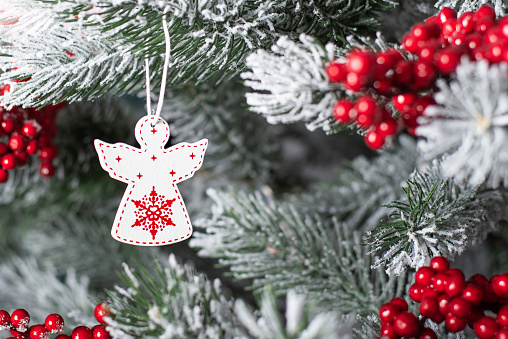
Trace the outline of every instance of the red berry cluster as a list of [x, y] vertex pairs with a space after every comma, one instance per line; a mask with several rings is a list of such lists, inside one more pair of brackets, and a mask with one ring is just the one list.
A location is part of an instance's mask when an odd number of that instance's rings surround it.
[[[40, 174], [45, 177], [52, 177], [55, 172], [55, 168], [52, 162], [58, 153], [58, 147], [52, 143], [52, 139], [56, 136], [57, 130], [55, 122], [55, 116], [61, 105], [47, 106], [39, 110], [31, 108], [23, 109], [16, 107], [7, 111], [0, 107], [0, 183], [8, 181], [8, 171], [28, 163], [31, 156], [37, 154], [41, 162], [40, 169]], [[0, 88], [0, 95], [3, 95], [10, 90], [10, 85], [5, 85]]]
[[[508, 17], [497, 20], [494, 9], [486, 4], [475, 12], [466, 12], [457, 19], [457, 13], [451, 8], [443, 8], [436, 16], [428, 18], [425, 22], [414, 25], [409, 33], [404, 36], [402, 43], [405, 56], [395, 49], [390, 49], [376, 53], [365, 50], [353, 50], [346, 57], [345, 62], [334, 61], [327, 65], [326, 72], [330, 81], [336, 83], [342, 83], [345, 88], [363, 95], [356, 102], [346, 99], [340, 100], [334, 107], [334, 117], [339, 123], [346, 124], [354, 123], [366, 130], [365, 139], [367, 145], [375, 150], [381, 148], [389, 137], [397, 133], [402, 126], [414, 135], [418, 117], [422, 115], [426, 107], [435, 103], [430, 94], [434, 89], [437, 77], [445, 77], [453, 73], [464, 55], [475, 61], [485, 59], [492, 63], [508, 60]], [[390, 101], [398, 112], [394, 118], [387, 109]], [[366, 101], [370, 104], [364, 106], [367, 110], [359, 110], [361, 104]]]
[[424, 321], [420, 321], [413, 313], [408, 312], [408, 304], [404, 299], [398, 298], [394, 298], [388, 303], [383, 304], [380, 308], [379, 313], [381, 320], [380, 338], [398, 339], [402, 337], [407, 338], [411, 338], [415, 337], [419, 339], [438, 339], [435, 333], [432, 329], [424, 327]]
[[[51, 314], [46, 317], [44, 324], [38, 324], [29, 327], [30, 317], [29, 313], [24, 309], [17, 309], [10, 314], [4, 310], [0, 310], [0, 330], [10, 330], [11, 336], [7, 339], [48, 339], [51, 334], [61, 333], [64, 328], [64, 320], [60, 314]], [[73, 329], [71, 335], [61, 334], [57, 335], [54, 339], [107, 339], [111, 338], [104, 325], [96, 325], [91, 329], [85, 326], [79, 326]], [[113, 314], [109, 311], [108, 303], [101, 303], [96, 306], [94, 314], [96, 318], [101, 324], [105, 324], [104, 317], [109, 317], [114, 318]]]
[[[490, 280], [481, 274], [476, 274], [466, 281], [465, 276], [460, 269], [449, 268], [449, 261], [443, 257], [436, 257], [431, 260], [430, 266], [421, 267], [415, 274], [415, 282], [409, 289], [410, 298], [420, 304], [419, 310], [421, 317], [420, 322], [413, 314], [404, 316], [404, 321], [394, 322], [398, 314], [407, 313], [407, 308], [403, 309], [395, 307], [389, 303], [383, 305], [380, 309], [380, 316], [382, 321], [381, 335], [391, 339], [403, 337], [429, 338], [437, 338], [434, 333], [432, 337], [429, 329], [424, 329], [423, 325], [428, 318], [436, 323], [444, 323], [449, 332], [458, 332], [464, 330], [469, 324], [479, 339], [508, 339], [508, 274], [495, 275]], [[497, 314], [495, 318], [484, 314], [486, 310]], [[391, 327], [386, 325], [382, 327], [384, 323], [390, 323]], [[421, 336], [426, 330], [427, 336]]]

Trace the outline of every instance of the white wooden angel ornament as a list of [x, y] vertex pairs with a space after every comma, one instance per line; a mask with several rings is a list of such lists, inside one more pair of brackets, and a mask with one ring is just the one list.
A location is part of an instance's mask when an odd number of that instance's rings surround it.
[[98, 139], [94, 142], [102, 168], [113, 178], [128, 184], [115, 217], [111, 233], [114, 239], [129, 244], [144, 246], [158, 246], [172, 244], [189, 238], [192, 233], [192, 225], [181, 195], [176, 185], [180, 182], [190, 178], [202, 165], [208, 142], [207, 138], [193, 143], [180, 143], [167, 149], [164, 148], [171, 134], [167, 122], [160, 117], [164, 96], [170, 53], [170, 41], [165, 14], [170, 8], [166, 6], [162, 20], [166, 44], [166, 50], [159, 99], [155, 115], [151, 115], [149, 60], [145, 58], [147, 101], [147, 115], [139, 120], [135, 128], [135, 138], [140, 145], [139, 149], [123, 143], [110, 144]]
[[110, 144], [98, 139], [94, 142], [102, 168], [107, 171], [112, 178], [128, 184], [114, 221], [111, 233], [112, 237], [118, 241], [130, 244], [144, 246], [157, 246], [170, 244], [185, 240], [192, 235], [192, 226], [183, 200], [177, 187], [178, 183], [192, 177], [201, 166], [208, 142], [206, 138], [191, 144], [187, 143], [180, 143], [167, 149], [163, 148], [169, 139], [170, 133], [168, 123], [159, 117], [151, 115], [140, 118], [135, 128], [135, 137], [141, 148], [136, 148], [123, 143]]

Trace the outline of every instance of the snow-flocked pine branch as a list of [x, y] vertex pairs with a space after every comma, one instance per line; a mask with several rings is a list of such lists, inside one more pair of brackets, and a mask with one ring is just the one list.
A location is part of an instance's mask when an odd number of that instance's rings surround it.
[[504, 203], [501, 194], [496, 191], [485, 191], [479, 192], [476, 187], [461, 186], [454, 184], [451, 179], [442, 179], [435, 163], [431, 168], [423, 172], [415, 171], [407, 182], [407, 187], [402, 188], [406, 195], [406, 199], [399, 201], [395, 201], [387, 205], [391, 212], [387, 221], [367, 233], [366, 241], [371, 248], [371, 252], [379, 256], [372, 267], [376, 268], [385, 267], [388, 274], [393, 275], [399, 275], [409, 270], [418, 268], [429, 263], [431, 258], [439, 255], [453, 259], [474, 243], [484, 238], [486, 234], [494, 230], [497, 225], [499, 216], [498, 209]]
[[380, 305], [401, 292], [405, 284], [405, 277], [387, 277], [382, 270], [370, 270], [371, 260], [367, 255], [359, 234], [336, 222], [330, 228], [326, 228], [320, 220], [299, 214], [295, 209], [287, 206], [276, 206], [268, 197], [261, 194], [231, 194], [210, 190], [209, 194], [215, 202], [213, 217], [194, 222], [204, 231], [195, 232], [189, 246], [199, 249], [199, 256], [218, 258], [221, 265], [228, 266], [235, 279], [254, 279], [252, 288], [259, 292], [268, 284], [272, 286], [276, 295], [284, 295], [290, 290], [305, 294], [320, 303], [320, 307], [324, 309], [336, 310], [344, 314], [354, 313], [365, 314], [375, 313]]
[[282, 322], [282, 317], [272, 294], [266, 291], [261, 299], [259, 312], [252, 313], [243, 301], [228, 298], [222, 290], [219, 279], [209, 282], [204, 275], [198, 275], [190, 266], [178, 264], [172, 253], [169, 258], [169, 265], [164, 267], [157, 262], [154, 274], [148, 273], [142, 266], [136, 271], [125, 264], [122, 279], [126, 287], [117, 286], [115, 290], [109, 293], [113, 300], [113, 309], [116, 313], [116, 318], [109, 323], [108, 330], [114, 338], [200, 338], [273, 339], [277, 338], [326, 339], [351, 338], [351, 323], [342, 321], [337, 313], [318, 313], [311, 303], [306, 302], [304, 297], [293, 292], [288, 293], [287, 302], [286, 324]]
[[442, 80], [438, 82], [439, 91], [434, 97], [438, 105], [430, 106], [425, 112], [425, 118], [421, 119], [424, 124], [417, 128], [417, 134], [423, 137], [418, 147], [424, 157], [430, 159], [442, 156], [441, 169], [444, 175], [452, 177], [458, 182], [466, 180], [472, 185], [478, 185], [484, 182], [491, 188], [496, 188], [501, 185], [508, 186], [508, 150], [505, 146], [508, 142], [508, 84], [507, 65], [503, 63], [496, 65], [489, 66], [487, 62], [469, 62], [464, 59], [456, 71], [456, 79], [449, 84]]
[[504, 15], [505, 11], [508, 7], [508, 2], [505, 0], [437, 0], [435, 6], [439, 8], [450, 7], [456, 9], [459, 14], [470, 11], [475, 11], [481, 6], [485, 4], [489, 4], [494, 7], [497, 15], [500, 16]]

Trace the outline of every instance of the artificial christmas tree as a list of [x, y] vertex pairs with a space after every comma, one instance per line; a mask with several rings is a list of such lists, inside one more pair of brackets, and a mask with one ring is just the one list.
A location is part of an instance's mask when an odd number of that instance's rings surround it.
[[[508, 208], [507, 112], [508, 70], [506, 1], [480, 1], [261, 1], [14, 0], [0, 3], [1, 152], [0, 187], [0, 336], [22, 338], [436, 338], [507, 338], [508, 286], [506, 256]], [[119, 242], [109, 236], [112, 221], [128, 234]], [[181, 222], [188, 227], [176, 238], [157, 238], [177, 228]], [[161, 98], [153, 117], [150, 101]], [[132, 130], [140, 118], [145, 129], [138, 127], [133, 139]], [[150, 95], [150, 84], [162, 89]]]

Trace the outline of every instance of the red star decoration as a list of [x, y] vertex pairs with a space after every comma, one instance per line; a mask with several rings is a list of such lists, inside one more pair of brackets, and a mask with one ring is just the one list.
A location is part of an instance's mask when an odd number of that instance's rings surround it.
[[156, 234], [164, 229], [166, 225], [176, 226], [171, 218], [172, 213], [171, 209], [172, 203], [177, 199], [166, 199], [165, 196], [157, 194], [154, 185], [152, 191], [139, 200], [131, 200], [137, 208], [135, 212], [136, 216], [136, 220], [132, 227], [138, 226], [147, 231], [152, 235], [152, 240], [155, 240]]
[[117, 160], [119, 162], [123, 159], [119, 156], [114, 160]]
[[156, 158], [154, 154], [151, 158], [154, 162], [157, 158], [157, 156]]
[[173, 171], [175, 170], [173, 170], [170, 172], [168, 173], [172, 175], [170, 176], [175, 176], [173, 175], [177, 173]]
[[154, 126], [151, 131], [154, 135], [157, 131]]
[[190, 156], [192, 160], [193, 159], [195, 159], [193, 158], [197, 155], [194, 155], [192, 152]]
[[137, 176], [140, 180], [141, 178], [143, 175], [142, 176], [140, 172]]

